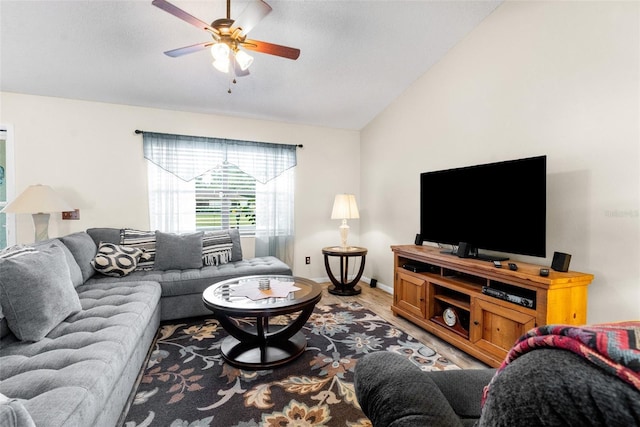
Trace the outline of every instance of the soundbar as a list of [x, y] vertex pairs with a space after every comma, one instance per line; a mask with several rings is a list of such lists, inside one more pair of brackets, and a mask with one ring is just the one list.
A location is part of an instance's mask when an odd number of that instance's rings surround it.
[[497, 289], [486, 286], [482, 286], [482, 293], [499, 299], [507, 301], [529, 308], [534, 308], [534, 300], [529, 298], [523, 297], [505, 292]]

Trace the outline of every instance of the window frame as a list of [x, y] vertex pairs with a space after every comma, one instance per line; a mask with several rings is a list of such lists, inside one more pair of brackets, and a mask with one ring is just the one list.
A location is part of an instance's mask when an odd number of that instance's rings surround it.
[[[15, 196], [15, 169], [14, 146], [14, 137], [13, 126], [9, 124], [0, 124], [0, 131], [3, 131], [6, 135], [5, 140], [6, 162], [5, 174], [6, 186], [6, 200], [0, 200], [0, 209], [4, 208]], [[6, 238], [7, 247], [15, 245], [17, 241], [16, 236], [16, 223], [15, 214], [3, 213], [6, 218], [5, 229], [0, 231], [5, 234]]]

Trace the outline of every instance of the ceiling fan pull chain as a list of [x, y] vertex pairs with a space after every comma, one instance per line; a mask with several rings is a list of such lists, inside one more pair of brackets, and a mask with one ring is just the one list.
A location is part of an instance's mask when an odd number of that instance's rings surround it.
[[231, 88], [231, 84], [237, 84], [235, 76], [230, 74], [228, 82], [229, 82], [228, 87], [228, 93], [231, 94], [232, 92]]

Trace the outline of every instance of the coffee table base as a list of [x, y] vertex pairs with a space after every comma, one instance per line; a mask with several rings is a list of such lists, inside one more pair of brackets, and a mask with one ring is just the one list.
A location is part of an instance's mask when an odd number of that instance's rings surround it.
[[345, 287], [332, 285], [328, 287], [328, 292], [335, 295], [344, 296], [350, 296], [357, 295], [361, 293], [361, 289], [360, 286], [349, 287]]
[[290, 362], [298, 357], [304, 352], [307, 343], [305, 335], [301, 332], [298, 332], [287, 340], [270, 340], [264, 346], [254, 342], [250, 343], [244, 343], [231, 336], [225, 338], [221, 346], [222, 355], [227, 362], [236, 367], [244, 369], [265, 369], [280, 366]]

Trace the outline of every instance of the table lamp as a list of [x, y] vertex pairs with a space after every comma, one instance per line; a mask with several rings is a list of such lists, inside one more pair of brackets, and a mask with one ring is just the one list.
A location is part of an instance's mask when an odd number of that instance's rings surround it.
[[359, 219], [359, 213], [354, 194], [339, 194], [335, 196], [331, 217], [331, 219], [342, 219], [342, 223], [339, 228], [341, 237], [341, 246], [345, 249], [347, 246], [347, 240], [349, 229], [347, 222], [347, 219]]
[[33, 218], [36, 242], [48, 239], [48, 228], [50, 212], [60, 212], [73, 210], [50, 186], [37, 184], [30, 186], [15, 199], [4, 207], [0, 212], [5, 213], [31, 213]]

